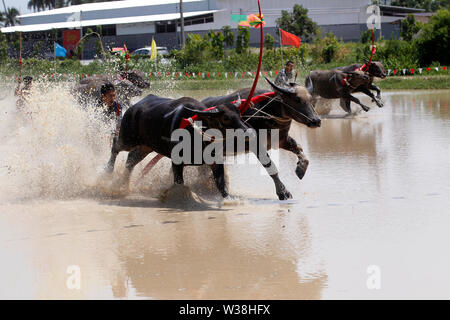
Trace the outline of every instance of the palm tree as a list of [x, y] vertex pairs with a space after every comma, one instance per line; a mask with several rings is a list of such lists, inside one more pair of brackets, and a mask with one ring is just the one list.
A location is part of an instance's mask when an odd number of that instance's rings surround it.
[[35, 11], [39, 11], [44, 10], [45, 6], [45, 1], [43, 0], [29, 0], [27, 5], [28, 9], [32, 9], [31, 8]]
[[2, 25], [4, 25], [4, 21], [5, 17], [4, 19], [4, 13], [2, 12], [0, 12], [0, 25], [4, 26]]
[[13, 8], [9, 7], [11, 8], [7, 8], [7, 10], [5, 14], [4, 23], [5, 27], [12, 26], [13, 26], [19, 23], [19, 19], [16, 17], [21, 14], [19, 12], [16, 8], [12, 7]]

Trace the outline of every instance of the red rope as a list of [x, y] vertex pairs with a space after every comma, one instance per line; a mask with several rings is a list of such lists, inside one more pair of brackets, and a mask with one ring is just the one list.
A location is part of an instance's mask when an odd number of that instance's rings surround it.
[[[260, 71], [262, 62], [263, 44], [263, 25], [261, 22], [260, 29], [261, 27], [260, 34], [260, 53], [258, 66], [255, 79], [249, 95], [245, 101], [244, 104], [239, 107], [239, 109], [242, 115], [246, 110], [247, 110], [250, 105], [250, 101], [253, 95], [257, 85]], [[262, 17], [260, 2], [259, 0], [258, 1], [259, 16]]]
[[372, 61], [373, 55], [374, 55], [376, 51], [376, 47], [374, 43], [375, 39], [374, 36], [374, 32], [373, 28], [371, 29], [372, 33], [372, 49], [370, 58], [367, 64], [365, 64], [362, 66], [361, 66], [360, 70], [365, 71], [367, 71]]

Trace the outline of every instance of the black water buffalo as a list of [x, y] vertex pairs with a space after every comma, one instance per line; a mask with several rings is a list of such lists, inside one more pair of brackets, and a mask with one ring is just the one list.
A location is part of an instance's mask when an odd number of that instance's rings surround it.
[[[372, 99], [379, 107], [383, 107], [383, 104], [381, 100], [381, 91], [379, 87], [373, 84], [373, 77], [383, 78], [382, 79], [386, 78], [386, 74], [383, 68], [382, 62], [374, 61], [369, 64], [369, 68], [365, 71], [369, 74], [370, 80], [369, 82], [360, 86], [356, 88], [353, 92], [361, 92], [367, 95], [372, 98]], [[352, 65], [341, 67], [336, 68], [332, 70], [339, 70], [345, 72], [359, 70], [363, 65], [356, 63]], [[371, 90], [375, 90], [377, 93], [376, 99]], [[366, 59], [366, 66], [369, 62]]]
[[100, 98], [100, 89], [103, 84], [107, 82], [113, 83], [115, 85], [117, 94], [117, 99], [123, 106], [129, 106], [131, 98], [139, 96], [142, 94], [142, 89], [150, 87], [150, 83], [145, 80], [145, 74], [140, 71], [135, 70], [131, 71], [123, 72], [120, 75], [114, 76], [103, 75], [87, 77], [80, 80], [79, 85], [78, 83], [72, 91], [82, 105], [91, 104], [95, 104]]
[[[193, 143], [189, 145], [192, 149], [189, 162], [176, 162], [172, 157], [172, 151], [177, 143], [172, 140], [172, 133], [179, 128], [183, 120], [198, 115], [196, 121], [202, 121], [205, 129], [218, 129], [225, 138], [226, 129], [241, 129], [245, 132], [248, 128], [242, 121], [237, 107], [232, 104], [225, 104], [217, 105], [215, 109], [206, 111], [205, 105], [197, 100], [187, 97], [176, 99], [163, 98], [153, 95], [149, 95], [129, 108], [125, 113], [122, 119], [118, 138], [114, 140], [111, 152], [111, 156], [107, 166], [107, 172], [113, 172], [116, 158], [119, 152], [129, 150], [123, 182], [128, 184], [132, 169], [151, 152], [155, 152], [172, 159], [172, 166], [175, 184], [183, 184], [183, 169], [185, 165], [199, 165], [204, 163], [202, 158], [198, 163], [194, 158], [199, 155]], [[226, 187], [223, 162], [210, 164], [216, 185], [223, 197], [228, 197]], [[190, 125], [185, 128], [192, 139], [195, 139], [194, 135], [203, 130]], [[202, 151], [211, 142], [204, 142], [200, 144]]]
[[[289, 134], [290, 127], [293, 120], [313, 128], [320, 127], [321, 121], [314, 109], [311, 103], [312, 98], [308, 91], [305, 87], [299, 86], [293, 83], [290, 88], [281, 87], [276, 85], [266, 78], [276, 94], [273, 98], [268, 98], [254, 104], [253, 108], [249, 108], [242, 116], [243, 120], [254, 129], [259, 137], [259, 131], [265, 129], [279, 129], [279, 147], [283, 149], [294, 153], [298, 158], [296, 174], [301, 180], [307, 169], [309, 162], [305, 155], [301, 147]], [[277, 194], [280, 200], [284, 200], [293, 197], [278, 177], [278, 173], [273, 163], [269, 162], [263, 165], [269, 173], [275, 184]], [[246, 88], [238, 91], [226, 96], [210, 97], [201, 101], [207, 106], [212, 106], [217, 104], [228, 103], [236, 100], [240, 97], [247, 97], [249, 93], [250, 89]], [[268, 90], [256, 90], [254, 96], [265, 94], [269, 92]], [[267, 139], [267, 149], [271, 148], [270, 130]], [[272, 167], [271, 171], [267, 170]]]
[[370, 110], [369, 107], [361, 103], [359, 99], [351, 95], [355, 90], [361, 86], [369, 83], [370, 78], [364, 71], [351, 71], [345, 72], [338, 70], [317, 70], [311, 71], [305, 80], [305, 86], [307, 86], [310, 93], [314, 98], [313, 104], [317, 96], [327, 99], [341, 99], [341, 106], [347, 113], [351, 113], [350, 102], [352, 101], [360, 105], [366, 112]]

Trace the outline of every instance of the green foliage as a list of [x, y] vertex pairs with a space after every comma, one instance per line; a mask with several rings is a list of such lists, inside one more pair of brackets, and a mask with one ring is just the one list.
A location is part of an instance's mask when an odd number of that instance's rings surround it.
[[274, 38], [271, 34], [267, 33], [264, 37], [264, 45], [267, 50], [272, 50], [274, 46]]
[[[408, 41], [398, 40], [388, 40], [384, 42], [384, 45], [377, 46], [376, 56], [376, 60], [383, 60], [383, 64], [385, 68], [415, 68], [419, 67], [419, 63], [415, 49], [414, 44]], [[368, 46], [364, 49], [366, 50], [364, 55], [367, 60], [370, 56], [370, 46]]]
[[201, 64], [205, 61], [209, 59], [210, 55], [210, 49], [211, 45], [209, 41], [211, 33], [202, 38], [200, 34], [193, 34], [189, 33], [187, 36], [185, 48], [180, 50], [172, 50], [171, 57], [175, 58], [179, 67], [182, 69], [194, 64]]
[[42, 58], [42, 54], [44, 46], [44, 42], [42, 40], [40, 41], [39, 41], [34, 44], [32, 53], [33, 57]]
[[249, 28], [245, 27], [238, 26], [238, 32], [236, 40], [236, 52], [240, 54], [248, 51], [250, 35]]
[[0, 33], [0, 64], [2, 65], [7, 62], [8, 58], [8, 47], [5, 35], [2, 33]]
[[215, 59], [219, 60], [223, 58], [224, 54], [224, 35], [220, 32], [215, 33], [213, 32], [210, 38], [211, 44], [210, 50], [212, 51], [212, 54]]
[[450, 20], [450, 10], [439, 10], [436, 15], [432, 16], [429, 23], [424, 24], [419, 37], [415, 40], [415, 44], [421, 65], [428, 65], [434, 61], [438, 61], [442, 64], [446, 65], [450, 64], [450, 38], [449, 34]]
[[322, 57], [325, 63], [328, 63], [334, 60], [336, 54], [338, 49], [338, 42], [336, 38], [333, 33], [327, 33], [325, 38], [323, 39], [324, 43], [324, 47], [322, 53]]
[[420, 29], [418, 24], [416, 24], [414, 16], [415, 15], [409, 14], [406, 19], [402, 20], [401, 23], [401, 37], [404, 39], [402, 40], [411, 41], [413, 37]]
[[395, 0], [390, 3], [394, 6], [408, 7], [413, 8], [419, 8], [424, 9], [429, 12], [430, 11], [436, 11], [440, 9], [449, 9], [450, 5], [448, 0]]
[[370, 29], [367, 30], [362, 32], [361, 35], [360, 39], [361, 43], [365, 44], [367, 43], [371, 43], [372, 39], [372, 33]]
[[321, 38], [317, 37], [314, 42], [314, 45], [311, 52], [312, 57], [315, 62], [320, 63], [328, 63], [334, 60], [339, 49], [339, 44], [336, 38], [333, 33], [327, 33], [325, 37]]
[[222, 29], [222, 30], [224, 37], [224, 44], [229, 47], [233, 46], [234, 42], [234, 35], [233, 31], [232, 31], [230, 26], [224, 26]]
[[300, 37], [304, 41], [309, 41], [313, 39], [319, 32], [319, 28], [316, 23], [309, 18], [307, 14], [308, 10], [301, 5], [295, 4], [293, 8], [293, 12], [289, 12], [284, 10], [281, 11], [282, 17], [278, 18], [276, 22], [278, 27], [286, 31], [294, 34]]

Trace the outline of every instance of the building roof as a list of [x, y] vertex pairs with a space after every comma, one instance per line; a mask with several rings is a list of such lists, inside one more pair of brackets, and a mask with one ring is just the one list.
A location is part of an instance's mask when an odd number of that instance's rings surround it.
[[[0, 30], [2, 33], [21, 32], [30, 32], [43, 31], [55, 29], [69, 29], [101, 25], [124, 24], [137, 23], [161, 21], [175, 20], [180, 18], [180, 13], [171, 13], [169, 14], [164, 14], [140, 16], [124, 17], [105, 19], [81, 20], [62, 22], [38, 24], [23, 25], [1, 28]], [[217, 12], [218, 10], [210, 10], [206, 11], [184, 12], [183, 16], [186, 18]]]
[[425, 10], [423, 9], [414, 8], [404, 7], [395, 6], [385, 5], [379, 5], [380, 9], [383, 14], [392, 14], [397, 15], [395, 14], [414, 13], [418, 13], [425, 12]]
[[[90, 3], [78, 5], [73, 5], [61, 8], [56, 9], [37, 12], [23, 15], [19, 16], [19, 18], [23, 18], [61, 14], [95, 11], [99, 11], [107, 9], [121, 9], [141, 7], [145, 7], [157, 5], [179, 4], [180, 0], [128, 0], [126, 1], [118, 1], [102, 2]], [[184, 3], [197, 2], [204, 0], [183, 0]]]

